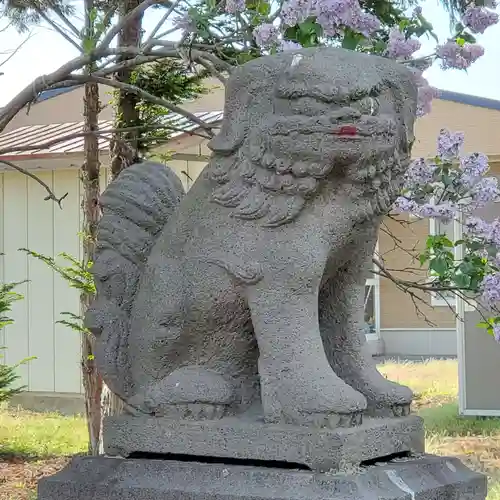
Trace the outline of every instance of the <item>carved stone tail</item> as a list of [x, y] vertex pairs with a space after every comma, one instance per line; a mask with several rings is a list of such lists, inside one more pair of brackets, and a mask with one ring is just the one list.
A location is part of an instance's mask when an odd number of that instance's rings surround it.
[[101, 197], [102, 218], [99, 223], [97, 247], [92, 272], [96, 287], [96, 298], [86, 314], [85, 324], [96, 337], [95, 356], [99, 371], [112, 391], [123, 399], [131, 395], [132, 390], [128, 368], [129, 364], [127, 358], [130, 310], [134, 299], [140, 275], [158, 235], [176, 209], [185, 193], [179, 178], [169, 167], [159, 163], [143, 162], [131, 166], [125, 170], [110, 184]]

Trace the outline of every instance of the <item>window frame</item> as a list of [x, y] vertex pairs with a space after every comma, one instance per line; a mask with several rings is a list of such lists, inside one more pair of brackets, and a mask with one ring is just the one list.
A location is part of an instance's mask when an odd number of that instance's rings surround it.
[[[364, 285], [366, 291], [366, 287], [372, 287], [371, 293], [373, 293], [373, 304], [375, 323], [375, 333], [365, 333], [366, 339], [375, 341], [381, 339], [380, 328], [380, 316], [381, 312], [380, 301], [380, 275], [373, 273], [371, 278], [367, 278]], [[379, 243], [377, 239], [374, 255], [378, 254]], [[376, 269], [374, 262], [371, 269]]]

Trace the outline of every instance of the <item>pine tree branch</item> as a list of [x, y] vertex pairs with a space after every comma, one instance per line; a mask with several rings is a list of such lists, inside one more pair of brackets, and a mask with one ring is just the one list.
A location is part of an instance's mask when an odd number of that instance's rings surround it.
[[81, 53], [83, 53], [83, 50], [80, 44], [79, 44], [64, 31], [63, 29], [41, 10], [37, 9], [38, 14], [59, 34], [67, 41], [72, 45]]

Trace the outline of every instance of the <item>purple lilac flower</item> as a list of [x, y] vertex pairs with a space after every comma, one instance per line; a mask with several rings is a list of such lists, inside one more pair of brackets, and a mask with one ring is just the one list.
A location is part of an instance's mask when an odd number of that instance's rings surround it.
[[302, 48], [301, 44], [294, 41], [286, 40], [282, 40], [280, 46], [281, 51], [286, 51], [297, 50]]
[[256, 42], [259, 47], [263, 48], [268, 47], [272, 45], [277, 42], [279, 34], [278, 28], [272, 24], [268, 23], [256, 27], [253, 32], [254, 37]]
[[315, 0], [314, 6], [314, 10], [317, 17], [317, 21], [322, 27], [327, 36], [336, 35], [341, 27], [347, 27], [359, 32], [366, 36], [368, 36], [380, 28], [380, 22], [377, 17], [363, 11], [360, 6], [358, 0]]
[[416, 202], [403, 196], [399, 196], [395, 201], [394, 206], [395, 210], [401, 213], [416, 213], [418, 206]]
[[488, 159], [486, 155], [482, 153], [473, 153], [460, 159], [460, 165], [463, 173], [462, 178], [464, 185], [471, 187], [479, 181], [481, 176], [483, 176], [489, 169]]
[[500, 191], [498, 187], [498, 179], [495, 177], [488, 177], [480, 180], [474, 187], [471, 191], [471, 195], [474, 202], [476, 208], [481, 207], [490, 202], [497, 201], [500, 197]]
[[237, 13], [242, 12], [245, 10], [246, 6], [245, 0], [226, 0], [225, 9], [227, 13], [233, 14]]
[[358, 8], [354, 12], [352, 16], [352, 24], [349, 26], [349, 24], [345, 23], [345, 26], [349, 27], [367, 37], [371, 35], [379, 29], [381, 25], [380, 20], [375, 16], [369, 13], [362, 11], [358, 3]]
[[415, 38], [407, 38], [403, 32], [398, 28], [394, 28], [390, 30], [387, 48], [387, 56], [391, 58], [398, 59], [400, 58], [407, 59], [422, 46], [419, 40]]
[[413, 17], [417, 17], [421, 15], [422, 15], [422, 7], [420, 6], [418, 6], [414, 8], [413, 13], [412, 12]]
[[437, 204], [431, 203], [426, 203], [420, 206], [418, 212], [421, 217], [429, 217], [441, 219], [445, 221], [453, 219], [457, 211], [456, 207], [448, 202], [444, 203]]
[[483, 33], [489, 27], [493, 25], [498, 23], [499, 19], [499, 15], [495, 12], [486, 9], [482, 7], [472, 7], [467, 9], [462, 19], [463, 24], [469, 28], [473, 33]]
[[433, 179], [433, 175], [437, 165], [427, 164], [424, 158], [420, 158], [413, 161], [410, 165], [406, 173], [405, 184], [406, 186], [423, 185], [429, 183]]
[[438, 97], [438, 92], [436, 88], [431, 86], [429, 84], [418, 87], [417, 112], [417, 116], [420, 117], [430, 113], [431, 109], [431, 104], [434, 98]]
[[293, 26], [298, 23], [302, 22], [310, 16], [313, 8], [313, 0], [287, 0], [283, 5], [281, 13], [281, 16], [284, 23], [289, 26]]
[[437, 89], [429, 85], [428, 81], [422, 76], [422, 69], [410, 68], [414, 75], [416, 85], [418, 90], [417, 111], [417, 116], [419, 117], [423, 116], [431, 111], [431, 104], [434, 98], [438, 96], [438, 92]]
[[500, 324], [498, 324], [493, 326], [493, 335], [496, 341], [499, 342], [500, 342]]
[[442, 129], [438, 137], [438, 145], [437, 143], [438, 156], [444, 161], [451, 160], [458, 157], [460, 149], [462, 148], [464, 140], [464, 134], [461, 132], [455, 132], [453, 133], [445, 129]]
[[474, 236], [483, 240], [487, 243], [492, 244], [496, 246], [500, 246], [500, 219], [495, 219], [490, 223], [489, 223], [478, 217], [469, 217], [465, 224], [465, 230], [467, 234]]
[[462, 46], [454, 41], [449, 41], [445, 44], [436, 46], [436, 56], [442, 59], [442, 65], [443, 69], [453, 68], [460, 69], [465, 69], [467, 68], [484, 54], [484, 48], [477, 44], [466, 43]]
[[495, 307], [500, 301], [500, 273], [493, 273], [485, 276], [481, 285], [482, 291], [482, 297], [486, 304], [491, 307]]

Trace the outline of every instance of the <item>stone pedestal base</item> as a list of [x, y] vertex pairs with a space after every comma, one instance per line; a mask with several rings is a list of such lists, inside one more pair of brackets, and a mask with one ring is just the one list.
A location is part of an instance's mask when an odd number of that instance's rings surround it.
[[393, 500], [484, 500], [486, 496], [486, 480], [484, 476], [471, 471], [456, 459], [429, 456], [396, 461], [337, 473], [317, 473], [309, 471], [247, 466], [161, 460], [90, 457], [75, 458], [67, 468], [55, 475], [40, 481], [38, 491], [38, 500], [266, 500], [372, 500], [376, 499]]
[[423, 422], [420, 417], [412, 415], [407, 417], [376, 419], [365, 419], [363, 425], [350, 428], [323, 429], [288, 425], [267, 424], [258, 420], [245, 420], [237, 418], [224, 418], [220, 420], [191, 421], [152, 417], [141, 417], [119, 416], [106, 419], [104, 427], [104, 446], [106, 455], [128, 457], [135, 453], [160, 455], [175, 461], [180, 454], [191, 460], [219, 458], [223, 462], [230, 460], [250, 460], [254, 465], [261, 461], [294, 464], [319, 472], [334, 471], [347, 466], [358, 466], [364, 462], [383, 457], [412, 453], [422, 453], [424, 449], [424, 435]]

